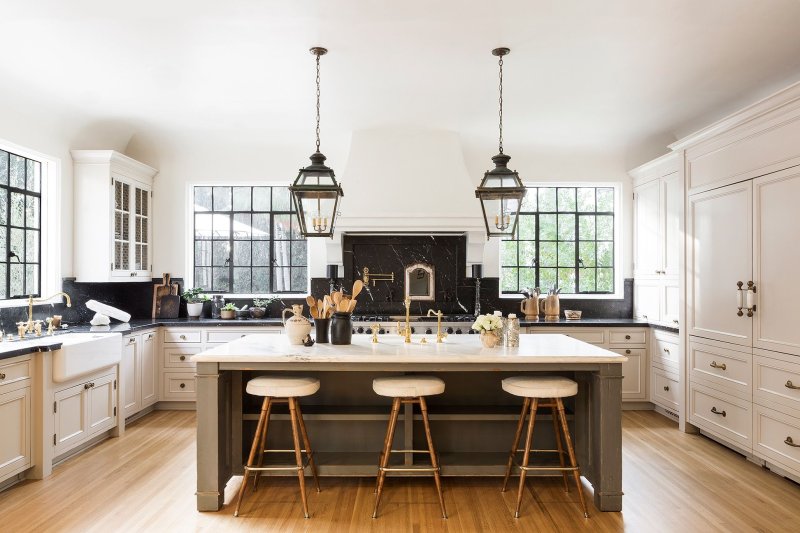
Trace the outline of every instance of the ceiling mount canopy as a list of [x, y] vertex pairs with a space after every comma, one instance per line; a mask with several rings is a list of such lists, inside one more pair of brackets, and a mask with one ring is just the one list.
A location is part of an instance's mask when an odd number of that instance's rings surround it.
[[301, 232], [304, 237], [333, 237], [339, 198], [344, 195], [342, 189], [335, 178], [334, 171], [325, 164], [326, 157], [320, 151], [320, 57], [329, 51], [323, 47], [314, 47], [309, 50], [316, 58], [316, 152], [310, 156], [311, 164], [301, 169], [295, 181], [289, 188], [294, 204]]
[[503, 57], [511, 52], [509, 48], [497, 48], [492, 50], [492, 54], [498, 57], [499, 71], [499, 153], [491, 158], [496, 167], [486, 172], [479, 186], [475, 191], [476, 197], [480, 200], [487, 233], [487, 238], [497, 236], [511, 236], [515, 232], [522, 200], [526, 194], [526, 190], [519, 177], [517, 172], [508, 168], [509, 156], [504, 154], [503, 147]]

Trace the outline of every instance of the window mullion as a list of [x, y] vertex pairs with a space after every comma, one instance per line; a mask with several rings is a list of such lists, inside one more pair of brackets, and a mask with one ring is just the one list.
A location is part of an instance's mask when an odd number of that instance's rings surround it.
[[234, 213], [232, 208], [230, 212], [229, 225], [229, 249], [228, 253], [229, 285], [229, 294], [234, 294], [234, 271], [233, 267], [234, 239]]
[[[575, 216], [575, 257], [574, 261], [575, 271], [575, 294], [580, 293], [580, 251], [579, 216], [578, 212], [576, 207]], [[577, 203], [577, 196], [576, 201]]]

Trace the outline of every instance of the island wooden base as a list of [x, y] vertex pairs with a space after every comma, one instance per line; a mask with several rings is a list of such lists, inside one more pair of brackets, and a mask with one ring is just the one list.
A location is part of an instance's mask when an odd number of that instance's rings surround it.
[[[510, 375], [550, 373], [566, 375], [579, 382], [579, 392], [569, 405], [572, 412], [571, 427], [583, 476], [593, 485], [595, 507], [602, 511], [620, 511], [622, 507], [621, 472], [621, 365], [608, 363], [495, 364], [435, 363], [369, 364], [304, 362], [280, 363], [234, 363], [198, 362], [197, 367], [197, 508], [201, 511], [217, 511], [223, 506], [224, 487], [232, 476], [242, 474], [243, 457], [254, 432], [258, 401], [243, 393], [247, 378], [267, 372], [318, 376], [321, 381], [320, 392], [300, 400], [321, 476], [374, 476], [390, 410], [390, 400], [373, 394], [371, 384], [373, 377], [406, 373], [423, 373], [440, 376], [446, 383], [446, 393], [428, 398], [433, 436], [445, 476], [502, 476], [521, 407], [521, 399], [501, 391], [500, 380]], [[395, 449], [421, 449], [419, 439], [424, 438], [418, 413], [411, 414], [411, 406], [404, 406], [394, 444]], [[270, 447], [289, 448], [288, 416], [279, 412], [270, 424]], [[552, 426], [547, 413], [537, 417], [535, 448], [547, 448], [552, 437]], [[424, 464], [425, 457], [393, 453], [398, 464]]]

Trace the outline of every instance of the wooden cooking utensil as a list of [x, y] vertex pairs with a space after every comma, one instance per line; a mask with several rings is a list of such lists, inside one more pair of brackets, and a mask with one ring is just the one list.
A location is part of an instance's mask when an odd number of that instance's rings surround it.
[[351, 299], [349, 303], [348, 310], [347, 312], [352, 314], [352, 313], [354, 310], [357, 303], [357, 300], [355, 299]]
[[309, 306], [309, 309], [311, 317], [317, 319], [315, 318], [319, 318], [318, 313], [317, 315], [317, 310], [316, 306]]
[[309, 307], [315, 307], [316, 305], [316, 301], [313, 295], [309, 295], [306, 297], [306, 301]]
[[354, 299], [355, 300], [360, 293], [363, 288], [363, 281], [359, 279], [354, 282], [352, 292], [352, 299]]
[[331, 296], [332, 299], [334, 303], [338, 306], [342, 298], [342, 293], [338, 291], [334, 291]]

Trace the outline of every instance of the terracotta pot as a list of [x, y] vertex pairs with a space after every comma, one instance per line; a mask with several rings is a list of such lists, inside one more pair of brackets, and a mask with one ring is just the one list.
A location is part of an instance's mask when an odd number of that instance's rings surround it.
[[500, 344], [501, 338], [498, 331], [482, 331], [480, 334], [480, 338], [482, 343], [484, 347], [489, 348], [494, 348]]
[[220, 318], [226, 320], [230, 319], [234, 319], [236, 315], [236, 311], [234, 310], [227, 310], [224, 309], [220, 310]]

